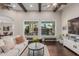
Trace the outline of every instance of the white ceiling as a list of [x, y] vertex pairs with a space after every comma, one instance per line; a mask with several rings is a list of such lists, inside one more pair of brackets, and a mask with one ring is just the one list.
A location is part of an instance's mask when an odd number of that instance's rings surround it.
[[[38, 11], [39, 7], [38, 8], [38, 3], [22, 3], [28, 12], [29, 11]], [[52, 10], [56, 7], [52, 5], [54, 4], [53, 3], [42, 3], [41, 6], [41, 11], [54, 11]], [[11, 3], [11, 6], [13, 6], [11, 9], [18, 11], [23, 11], [23, 10], [19, 5], [18, 3]], [[61, 7], [60, 10], [62, 9]]]
[[17, 3], [13, 3], [10, 5], [14, 8], [11, 9], [18, 11], [22, 11], [22, 9]]
[[38, 11], [38, 4], [36, 3], [23, 3], [24, 7], [28, 10], [26, 11]]
[[55, 7], [54, 8], [53, 3], [43, 3], [42, 6], [41, 10], [42, 9], [44, 11], [53, 11], [53, 10]]

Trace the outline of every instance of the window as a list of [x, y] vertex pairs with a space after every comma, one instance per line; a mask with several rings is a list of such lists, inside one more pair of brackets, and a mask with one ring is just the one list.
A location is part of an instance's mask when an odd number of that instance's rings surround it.
[[25, 25], [24, 34], [27, 35], [38, 35], [38, 22], [34, 21], [25, 21], [24, 23]]
[[45, 21], [46, 22], [42, 22], [41, 27], [41, 34], [44, 35], [55, 35], [55, 22], [51, 22]]
[[39, 37], [43, 35], [48, 36], [55, 36], [55, 21], [24, 21], [24, 35], [27, 35], [29, 37], [33, 37], [35, 35], [39, 36]]

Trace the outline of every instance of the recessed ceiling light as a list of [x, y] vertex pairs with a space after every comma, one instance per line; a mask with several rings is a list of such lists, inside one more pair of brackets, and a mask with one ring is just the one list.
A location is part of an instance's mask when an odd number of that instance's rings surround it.
[[53, 3], [53, 7], [54, 5], [56, 8], [57, 4], [58, 3]]
[[30, 5], [30, 7], [33, 7], [33, 5]]
[[17, 6], [15, 5], [11, 6], [14, 8]]
[[49, 5], [51, 4], [47, 5], [47, 8], [51, 6]]
[[11, 5], [14, 9], [16, 6], [15, 4], [11, 4]]

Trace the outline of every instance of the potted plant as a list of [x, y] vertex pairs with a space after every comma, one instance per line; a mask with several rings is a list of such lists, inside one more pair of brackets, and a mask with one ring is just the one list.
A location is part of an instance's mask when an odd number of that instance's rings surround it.
[[37, 47], [37, 42], [39, 42], [38, 36], [34, 36], [33, 39], [34, 44], [35, 42], [35, 47]]

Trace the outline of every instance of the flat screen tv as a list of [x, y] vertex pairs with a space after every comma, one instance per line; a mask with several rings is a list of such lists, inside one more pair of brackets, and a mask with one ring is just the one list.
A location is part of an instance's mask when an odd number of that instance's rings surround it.
[[71, 34], [75, 34], [79, 35], [79, 17], [72, 19], [68, 21], [68, 33]]

